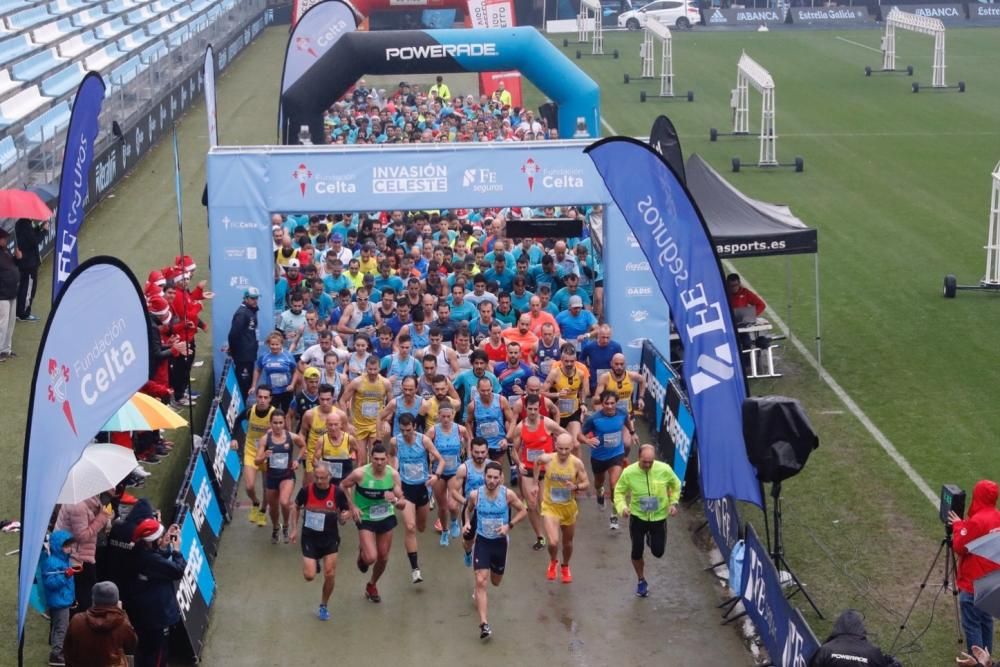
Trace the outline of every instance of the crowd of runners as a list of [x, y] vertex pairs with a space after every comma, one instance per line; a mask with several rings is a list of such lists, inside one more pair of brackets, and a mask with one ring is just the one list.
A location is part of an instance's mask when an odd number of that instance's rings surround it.
[[[318, 618], [328, 620], [342, 527], [353, 523], [359, 532], [358, 570], [371, 574], [364, 591], [367, 600], [381, 602], [378, 584], [388, 564], [394, 535], [400, 522], [413, 585], [423, 581], [419, 558], [420, 535], [431, 526], [440, 549], [458, 546], [465, 564], [473, 570], [481, 639], [490, 638], [487, 582], [499, 587], [505, 572], [510, 530], [526, 519], [534, 536], [525, 547], [548, 552], [546, 579], [569, 584], [579, 501], [588, 496], [608, 515], [607, 530], [618, 531], [620, 517], [628, 520], [638, 597], [649, 594], [642, 564], [646, 546], [658, 558], [665, 551], [666, 517], [675, 513], [681, 484], [667, 465], [655, 460], [655, 447], [637, 443], [635, 417], [643, 410], [644, 378], [627, 368], [622, 349], [601, 316], [604, 299], [601, 268], [588, 239], [505, 239], [505, 220], [519, 215], [599, 217], [597, 208], [383, 213], [375, 215], [274, 216], [275, 303], [260, 305], [260, 291], [251, 286], [233, 319], [228, 348], [249, 404], [234, 444], [242, 448], [244, 486], [251, 505], [249, 521], [271, 529], [271, 543], [300, 543], [305, 580], [323, 579]], [[274, 306], [276, 327], [258, 354], [257, 310]]]

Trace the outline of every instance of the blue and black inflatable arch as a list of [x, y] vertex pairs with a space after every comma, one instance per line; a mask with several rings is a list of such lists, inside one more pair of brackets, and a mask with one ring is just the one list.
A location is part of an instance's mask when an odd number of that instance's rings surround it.
[[297, 143], [298, 127], [309, 125], [315, 144], [323, 142], [323, 113], [365, 75], [458, 73], [518, 70], [558, 106], [559, 133], [565, 139], [575, 133], [578, 118], [585, 118], [589, 137], [599, 137], [599, 86], [532, 26], [498, 30], [475, 29], [356, 32], [345, 34], [299, 79], [282, 96], [282, 104], [287, 118], [282, 139], [283, 144]]

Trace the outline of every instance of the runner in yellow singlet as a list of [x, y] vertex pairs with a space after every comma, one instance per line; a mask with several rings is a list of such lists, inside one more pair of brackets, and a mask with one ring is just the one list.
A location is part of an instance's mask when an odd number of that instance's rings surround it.
[[559, 411], [559, 423], [574, 438], [573, 453], [577, 454], [579, 445], [575, 442], [581, 430], [581, 424], [586, 411], [589, 382], [585, 373], [581, 372], [576, 360], [576, 351], [571, 343], [565, 343], [560, 350], [561, 354], [560, 363], [552, 367], [543, 387], [543, 394], [555, 401]]
[[[243, 473], [245, 490], [252, 504], [249, 514], [249, 521], [262, 527], [267, 525], [266, 502], [266, 493], [258, 497], [256, 490], [257, 472], [266, 473], [267, 463], [256, 464], [257, 442], [270, 428], [270, 418], [275, 409], [271, 404], [271, 391], [268, 385], [259, 385], [255, 393], [256, 403], [248, 407], [245, 413], [246, 422], [243, 451]], [[233, 448], [238, 449], [239, 445], [237, 440], [233, 440]], [[236, 423], [243, 424], [242, 416]]]
[[377, 426], [380, 412], [387, 402], [387, 397], [391, 395], [391, 385], [389, 380], [379, 375], [379, 359], [373, 355], [366, 360], [365, 373], [349, 383], [342, 397], [342, 406], [350, 415], [350, 420], [363, 453], [362, 459], [357, 462], [359, 466], [366, 463], [369, 450], [378, 441]]
[[306, 442], [305, 465], [304, 486], [312, 483], [314, 462], [317, 444], [326, 431], [328, 417], [335, 414], [346, 418], [345, 414], [335, 405], [334, 390], [331, 385], [323, 384], [318, 388], [318, 405], [303, 414], [299, 427], [299, 433]]
[[[645, 406], [643, 399], [646, 385], [645, 379], [640, 373], [627, 370], [625, 355], [618, 353], [611, 358], [611, 370], [598, 379], [593, 398], [595, 412], [602, 408], [600, 397], [605, 390], [610, 390], [618, 396], [618, 408], [624, 407], [629, 415], [624, 442], [626, 459], [628, 458], [630, 447], [635, 435], [634, 416], [636, 412], [642, 413]], [[638, 398], [633, 401], [634, 396]]]
[[446, 401], [453, 406], [458, 404], [459, 400], [457, 392], [446, 376], [438, 374], [429, 379], [434, 393], [432, 397], [424, 401], [421, 406], [418, 414], [424, 418], [425, 427], [423, 432], [430, 432], [438, 422], [438, 414], [441, 404]]
[[325, 433], [321, 437], [319, 445], [315, 450], [313, 465], [321, 461], [325, 462], [330, 470], [332, 483], [338, 484], [353, 471], [355, 462], [360, 456], [360, 449], [356, 439], [343, 429], [344, 421], [343, 414], [338, 410], [336, 414], [332, 414], [327, 417]]
[[542, 484], [542, 494], [541, 513], [545, 528], [550, 559], [547, 571], [547, 580], [556, 580], [560, 539], [562, 542], [562, 562], [560, 570], [562, 583], [571, 583], [572, 577], [569, 565], [573, 550], [573, 540], [578, 512], [576, 493], [589, 487], [589, 480], [581, 460], [571, 454], [573, 443], [569, 434], [560, 434], [556, 439], [554, 454], [542, 454], [534, 463], [545, 466], [545, 477]]

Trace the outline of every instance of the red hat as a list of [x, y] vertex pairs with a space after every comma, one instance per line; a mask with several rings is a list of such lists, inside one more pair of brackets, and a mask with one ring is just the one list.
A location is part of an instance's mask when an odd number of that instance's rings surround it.
[[149, 274], [148, 278], [147, 283], [152, 283], [157, 285], [161, 287], [166, 284], [166, 280], [161, 272], [156, 270], [152, 270]]
[[[163, 292], [161, 286], [157, 283], [147, 283], [145, 286], [144, 293], [147, 299], [157, 296], [162, 296]], [[165, 279], [164, 282], [165, 285]]]
[[165, 267], [162, 272], [167, 282], [174, 282], [178, 278], [182, 276], [183, 272], [180, 268], [175, 266]]
[[182, 269], [183, 273], [192, 273], [197, 267], [197, 266], [192, 257], [188, 255], [175, 257], [175, 266]]
[[161, 317], [169, 313], [170, 307], [164, 297], [160, 295], [155, 295], [148, 298], [147, 302], [149, 310], [155, 316]]
[[153, 542], [163, 535], [164, 529], [161, 523], [154, 518], [150, 517], [139, 522], [134, 531], [132, 537], [132, 542], [137, 542], [141, 540], [148, 542]]

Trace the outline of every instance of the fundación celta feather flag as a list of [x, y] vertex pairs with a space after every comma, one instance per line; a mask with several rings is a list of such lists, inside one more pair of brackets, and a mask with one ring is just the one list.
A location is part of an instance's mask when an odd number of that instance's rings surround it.
[[95, 256], [81, 264], [68, 278], [49, 315], [40, 344], [29, 397], [23, 456], [21, 518], [22, 522], [18, 595], [18, 637], [21, 641], [33, 578], [52, 512], [67, 475], [93, 437], [148, 379], [149, 359], [146, 306], [137, 279], [119, 259]]
[[59, 186], [59, 196], [55, 230], [52, 297], [54, 302], [63, 288], [65, 281], [78, 264], [77, 239], [85, 213], [84, 209], [88, 194], [89, 175], [99, 129], [99, 116], [105, 96], [105, 82], [97, 72], [88, 72], [78, 87], [67, 132]]
[[629, 138], [616, 137], [598, 141], [586, 149], [645, 256], [665, 298], [684, 349], [684, 377], [697, 431], [702, 492], [706, 500], [729, 496], [761, 506], [760, 485], [746, 453], [742, 427], [742, 403], [746, 393], [737, 338], [720, 265], [705, 224], [689, 193], [663, 158], [647, 145]]

